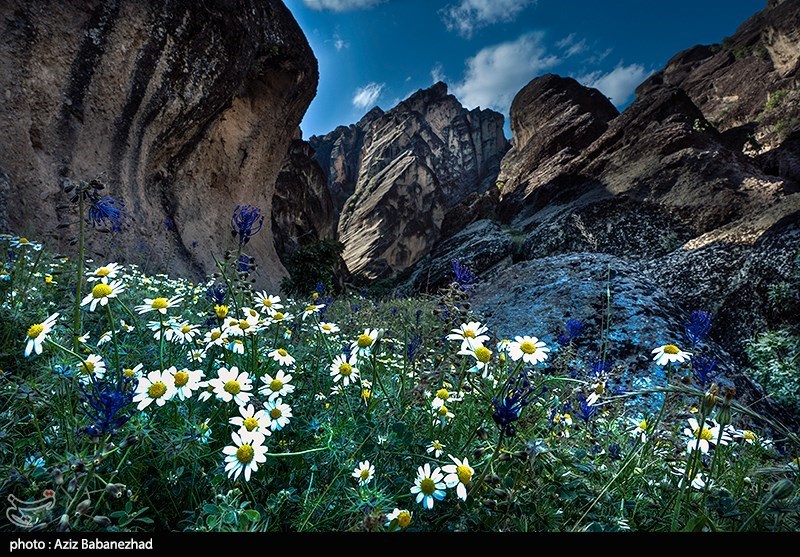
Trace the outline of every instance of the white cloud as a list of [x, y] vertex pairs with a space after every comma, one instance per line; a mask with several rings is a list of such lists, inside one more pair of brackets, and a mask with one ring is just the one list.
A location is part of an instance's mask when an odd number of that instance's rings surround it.
[[647, 77], [652, 73], [639, 64], [631, 64], [627, 66], [619, 64], [615, 69], [606, 73], [597, 71], [575, 78], [585, 86], [597, 88], [613, 102], [618, 107], [625, 104], [633, 97], [635, 89]]
[[556, 42], [556, 48], [563, 49], [567, 48], [573, 44], [576, 37], [576, 33], [572, 33]]
[[302, 0], [307, 8], [319, 11], [327, 11], [342, 12], [355, 10], [369, 8], [381, 3], [386, 0]]
[[576, 42], [576, 33], [572, 33], [555, 43], [557, 48], [565, 51], [564, 55], [568, 58], [584, 52], [588, 50], [589, 46], [585, 38]]
[[447, 78], [444, 71], [442, 64], [438, 63], [432, 68], [431, 72], [431, 77], [434, 84], [440, 81], [446, 82]]
[[354, 94], [352, 102], [355, 107], [363, 109], [370, 108], [376, 104], [385, 86], [385, 83], [378, 83], [372, 82], [357, 89]]
[[465, 38], [470, 38], [475, 30], [495, 23], [512, 21], [518, 14], [531, 4], [535, 4], [537, 0], [461, 0], [459, 4], [450, 4], [438, 12], [449, 31], [455, 31]]
[[332, 41], [334, 46], [337, 51], [340, 51], [345, 48], [349, 48], [350, 44], [340, 36], [338, 32], [334, 32]]
[[479, 51], [474, 57], [467, 59], [464, 79], [453, 87], [453, 92], [467, 108], [471, 109], [478, 106], [492, 108], [507, 114], [513, 98], [522, 87], [545, 70], [558, 64], [561, 60], [556, 56], [548, 53], [542, 42], [543, 33], [527, 33], [515, 40], [487, 47]]
[[599, 63], [603, 61], [613, 51], [613, 47], [610, 47], [605, 50], [592, 55], [585, 59], [586, 64], [594, 65]]

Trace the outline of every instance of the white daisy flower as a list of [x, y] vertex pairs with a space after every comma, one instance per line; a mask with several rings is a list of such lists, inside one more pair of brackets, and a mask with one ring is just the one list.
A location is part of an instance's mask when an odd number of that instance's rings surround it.
[[[453, 387], [449, 383], [445, 382], [443, 387], [436, 391], [433, 395], [433, 399], [431, 403], [434, 409], [439, 409], [447, 403], [460, 401], [463, 399], [463, 395], [460, 396], [449, 391], [447, 387]], [[430, 396], [432, 394], [426, 391], [426, 395]]]
[[460, 350], [465, 350], [474, 349], [482, 345], [489, 340], [489, 336], [485, 334], [489, 329], [479, 322], [469, 322], [461, 324], [459, 328], [451, 330], [451, 334], [446, 337], [448, 340], [461, 342]]
[[422, 504], [425, 509], [432, 510], [435, 500], [442, 500], [445, 496], [446, 483], [443, 480], [443, 475], [440, 467], [435, 467], [432, 471], [430, 464], [426, 463], [425, 465], [418, 468], [417, 475], [414, 484], [411, 488], [412, 495], [416, 495], [416, 502]]
[[668, 345], [661, 346], [652, 350], [652, 354], [655, 354], [653, 360], [655, 360], [657, 365], [664, 366], [674, 363], [682, 363], [686, 361], [689, 361], [692, 355], [691, 353], [682, 351], [679, 347], [673, 344], [666, 344]]
[[98, 304], [102, 306], [106, 306], [111, 298], [114, 298], [124, 291], [124, 285], [120, 280], [116, 280], [109, 283], [99, 283], [94, 286], [91, 291], [81, 302], [81, 306], [89, 305], [89, 311], [94, 312]]
[[369, 460], [364, 460], [357, 465], [352, 473], [352, 477], [358, 480], [359, 485], [365, 486], [373, 479], [375, 471], [374, 465], [370, 464]]
[[180, 344], [191, 343], [199, 333], [199, 325], [192, 325], [187, 322], [183, 322], [179, 323], [175, 322], [176, 323], [171, 323], [170, 327], [165, 332], [165, 339], [170, 342], [174, 342]]
[[227, 332], [218, 327], [216, 327], [205, 333], [203, 341], [206, 347], [206, 350], [213, 346], [224, 346], [228, 341], [228, 337]]
[[124, 368], [122, 371], [123, 376], [129, 379], [133, 379], [137, 381], [142, 377], [143, 373], [142, 374], [143, 365], [141, 362], [132, 368]]
[[356, 340], [351, 343], [351, 354], [356, 355], [356, 354], [365, 355], [369, 354], [378, 337], [378, 331], [374, 329], [365, 329], [363, 334], [360, 335]]
[[325, 304], [310, 304], [304, 308], [303, 313], [302, 311], [301, 319], [304, 320], [308, 317], [317, 313], [318, 313], [321, 308], [325, 307]]
[[245, 336], [256, 332], [260, 329], [259, 325], [260, 321], [258, 314], [252, 316], [244, 307], [244, 317], [241, 319], [230, 318], [226, 323], [227, 327], [227, 331], [230, 335], [237, 336]]
[[629, 419], [633, 426], [628, 432], [634, 437], [639, 437], [641, 442], [643, 443], [646, 441], [648, 432], [651, 426], [647, 419], [640, 419], [642, 420], [634, 419]]
[[292, 366], [296, 360], [284, 349], [281, 348], [270, 351], [267, 356], [271, 357], [281, 365], [284, 366]]
[[458, 353], [459, 355], [472, 356], [475, 360], [475, 365], [474, 365], [466, 371], [473, 373], [481, 373], [484, 378], [488, 377], [489, 373], [489, 369], [488, 364], [491, 359], [492, 353], [489, 349], [483, 346], [478, 346], [474, 348], [462, 348]]
[[93, 282], [100, 281], [107, 284], [110, 279], [116, 279], [120, 272], [121, 266], [116, 263], [111, 263], [98, 268], [94, 271], [87, 274], [86, 278], [87, 282]]
[[760, 445], [761, 447], [768, 448], [773, 446], [773, 441], [767, 438], [760, 436], [753, 431], [744, 429], [740, 430], [736, 429], [729, 429], [733, 436], [733, 437], [751, 445]]
[[244, 354], [244, 344], [242, 340], [237, 338], [232, 340], [228, 343], [227, 348], [231, 352], [235, 354]]
[[191, 349], [187, 354], [187, 360], [192, 363], [200, 363], [204, 361], [206, 354], [204, 349]]
[[443, 466], [442, 469], [447, 475], [444, 479], [445, 483], [448, 488], [456, 487], [457, 496], [465, 502], [467, 498], [467, 488], [474, 474], [474, 469], [469, 465], [467, 457], [461, 460], [451, 455], [447, 455], [455, 464]]
[[280, 311], [276, 311], [275, 313], [271, 315], [272, 323], [282, 323], [287, 322], [292, 320], [294, 316], [290, 313], [284, 313]]
[[184, 368], [179, 371], [173, 366], [166, 370], [172, 375], [174, 385], [176, 389], [179, 400], [185, 400], [191, 398], [193, 392], [200, 389], [201, 380], [204, 375], [203, 370], [189, 370]]
[[183, 299], [181, 296], [174, 296], [168, 299], [162, 297], [152, 298], [145, 298], [144, 303], [135, 307], [137, 313], [142, 314], [147, 313], [152, 311], [156, 311], [163, 315], [166, 315], [167, 310], [178, 306]]
[[396, 525], [401, 528], [404, 529], [410, 525], [412, 517], [413, 512], [403, 509], [395, 508], [392, 512], [387, 515], [387, 521], [385, 524], [386, 527], [391, 527], [392, 523], [396, 521]]
[[284, 373], [280, 368], [274, 377], [267, 373], [261, 377], [261, 381], [266, 384], [258, 391], [263, 395], [268, 397], [268, 401], [292, 393], [295, 389], [295, 385], [289, 384], [292, 380], [292, 375]]
[[138, 402], [137, 410], [142, 410], [155, 401], [158, 406], [162, 406], [176, 394], [173, 377], [167, 370], [163, 371], [150, 371], [146, 376], [141, 377], [135, 392], [133, 402]]
[[13, 237], [10, 242], [11, 247], [29, 249], [36, 251], [40, 251], [42, 248], [42, 244], [34, 242], [32, 242], [25, 237]]
[[102, 333], [98, 340], [96, 344], [97, 344], [98, 347], [103, 345], [112, 340], [112, 333], [111, 331], [107, 331], [103, 333]]
[[341, 354], [335, 358], [330, 367], [330, 376], [332, 376], [335, 384], [341, 380], [341, 384], [346, 387], [358, 380], [359, 376], [359, 371], [356, 367], [357, 359], [356, 355], [351, 355], [349, 359], [346, 354]]
[[269, 427], [274, 431], [278, 431], [287, 425], [293, 416], [291, 406], [283, 403], [281, 398], [277, 398], [269, 401], [264, 405], [269, 421]]
[[445, 426], [448, 422], [448, 421], [454, 418], [454, 414], [448, 409], [448, 407], [443, 404], [437, 408], [433, 408], [434, 424], [440, 423]]
[[[705, 490], [707, 479], [699, 470], [693, 474], [690, 468], [690, 483], [691, 487], [699, 491]], [[673, 473], [681, 477], [678, 483], [678, 487], [682, 488], [686, 479], [686, 468], [675, 468]]]
[[325, 322], [321, 322], [318, 327], [322, 334], [329, 335], [334, 334], [340, 331], [340, 328], [336, 324], [332, 323]]
[[243, 471], [245, 481], [249, 481], [252, 473], [258, 470], [258, 464], [266, 462], [266, 455], [267, 449], [263, 444], [265, 440], [264, 434], [258, 431], [245, 431], [241, 433], [233, 432], [231, 436], [233, 444], [225, 447], [222, 451], [225, 456], [225, 470], [229, 476], [236, 480]]
[[52, 330], [60, 314], [55, 312], [42, 322], [31, 325], [28, 329], [26, 334], [27, 340], [26, 347], [24, 353], [24, 357], [28, 357], [33, 353], [38, 355], [42, 353], [43, 349], [43, 344], [47, 339], [47, 337]]
[[438, 440], [433, 440], [430, 444], [426, 449], [427, 454], [433, 453], [435, 458], [439, 458], [443, 452], [445, 445]]
[[240, 406], [248, 403], [251, 396], [252, 384], [247, 372], [239, 372], [238, 368], [234, 366], [229, 369], [222, 367], [218, 370], [218, 377], [213, 379], [209, 380], [209, 385], [213, 386], [214, 392], [219, 399], [225, 402], [233, 401]]
[[272, 432], [269, 428], [269, 419], [264, 409], [256, 411], [253, 405], [250, 404], [246, 406], [239, 406], [239, 411], [241, 415], [230, 418], [229, 423], [239, 427], [239, 433], [258, 431], [266, 436], [270, 436]]
[[86, 357], [84, 361], [78, 364], [76, 371], [81, 382], [86, 383], [91, 382], [92, 378], [99, 379], [103, 379], [106, 369], [106, 365], [101, 356], [95, 354], [91, 354]]
[[[690, 453], [695, 450], [699, 450], [704, 454], [709, 452], [711, 446], [716, 444], [720, 434], [720, 426], [710, 419], [707, 419], [702, 428], [694, 417], [688, 419], [688, 423], [690, 427], [684, 429], [684, 435], [690, 438], [687, 444], [687, 452]], [[726, 445], [732, 440], [727, 430], [723, 430], [721, 439], [719, 439], [719, 444]]]
[[280, 297], [272, 295], [268, 295], [265, 291], [256, 294], [255, 297], [256, 300], [268, 315], [272, 317], [279, 310], [283, 308]]
[[508, 353], [512, 360], [516, 361], [520, 359], [529, 364], [536, 364], [547, 359], [549, 350], [543, 341], [539, 341], [537, 337], [525, 336], [524, 337], [516, 336], [514, 342], [510, 342]]

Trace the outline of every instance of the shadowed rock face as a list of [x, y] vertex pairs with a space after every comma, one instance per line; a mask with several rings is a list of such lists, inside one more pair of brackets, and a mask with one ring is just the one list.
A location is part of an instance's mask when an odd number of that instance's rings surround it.
[[[8, 186], [0, 189], [0, 205], [11, 209], [0, 213], [0, 226], [49, 240], [65, 249], [68, 233], [55, 227], [75, 219], [56, 207], [66, 200], [60, 192], [64, 179], [88, 179], [102, 174], [111, 195], [124, 201], [135, 220], [130, 229], [114, 238], [114, 257], [144, 264], [149, 271], [165, 270], [186, 276], [208, 273], [213, 269], [212, 251], [219, 255], [228, 244], [230, 214], [237, 203], [257, 205], [269, 216], [275, 181], [295, 129], [315, 93], [318, 76], [316, 61], [302, 32], [285, 6], [278, 0], [187, 1], [92, 1], [56, 2], [11, 0], [0, 5], [0, 170]], [[260, 262], [260, 285], [275, 287], [285, 272], [275, 252], [271, 231], [266, 227], [246, 248]], [[92, 249], [102, 254], [108, 244], [108, 237], [90, 233]]]
[[331, 240], [335, 238], [334, 206], [324, 172], [314, 158], [314, 149], [297, 134], [289, 148], [289, 152], [277, 178], [272, 207], [272, 231], [278, 256], [282, 259], [293, 253], [300, 247], [324, 240]]
[[339, 216], [338, 236], [345, 246], [343, 256], [350, 272], [371, 279], [390, 276], [406, 268], [424, 255], [441, 235], [441, 227], [446, 213], [471, 194], [483, 193], [494, 183], [500, 160], [508, 146], [503, 136], [503, 116], [490, 110], [466, 110], [452, 95], [448, 95], [446, 85], [439, 83], [428, 89], [419, 91], [386, 113], [374, 108], [357, 124], [348, 128], [342, 127], [323, 137], [312, 137], [310, 141], [317, 151], [317, 159], [328, 174], [334, 198], [340, 201], [346, 197]]

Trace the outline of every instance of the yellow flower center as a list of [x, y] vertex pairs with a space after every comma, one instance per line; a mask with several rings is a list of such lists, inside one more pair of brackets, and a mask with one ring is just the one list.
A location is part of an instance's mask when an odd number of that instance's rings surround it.
[[169, 304], [167, 299], [160, 297], [159, 298], [155, 298], [151, 303], [151, 307], [154, 309], [158, 310], [167, 308]]
[[477, 360], [485, 364], [489, 362], [491, 357], [491, 351], [487, 348], [482, 346], [477, 348], [476, 348], [474, 352]]
[[95, 368], [95, 364], [92, 362], [87, 360], [87, 361], [82, 362], [80, 366], [80, 371], [85, 374], [90, 374], [94, 372]]
[[149, 387], [148, 391], [148, 395], [153, 399], [157, 399], [161, 397], [166, 393], [167, 389], [166, 385], [162, 382], [159, 381], [154, 383]]
[[129, 368], [125, 368], [123, 371], [124, 376], [130, 378], [134, 377], [135, 373], [133, 369]]
[[457, 466], [456, 473], [458, 478], [461, 483], [466, 484], [470, 482], [473, 472], [471, 468], [465, 465]]
[[352, 366], [348, 363], [342, 363], [339, 367], [339, 372], [342, 376], [347, 377], [351, 376], [352, 370]]
[[239, 462], [243, 464], [247, 464], [251, 462], [254, 457], [254, 450], [250, 444], [243, 444], [237, 449], [236, 456]]
[[465, 329], [463, 333], [463, 337], [466, 338], [472, 338], [472, 339], [476, 338], [476, 333], [471, 329]]
[[178, 371], [174, 376], [174, 383], [176, 387], [181, 387], [187, 384], [189, 379], [189, 374], [185, 371]]
[[757, 437], [753, 432], [749, 430], [745, 430], [743, 433], [743, 438], [749, 441], [756, 441]]
[[278, 321], [284, 319], [285, 315], [281, 312], [276, 312], [274, 316], [273, 317], [274, 320]]
[[443, 405], [437, 410], [438, 415], [444, 417], [446, 416], [449, 411], [447, 407]]
[[280, 408], [276, 407], [272, 409], [271, 409], [269, 413], [269, 414], [272, 419], [277, 419], [281, 417], [282, 416], [282, 412]]
[[403, 511], [397, 515], [397, 521], [401, 528], [406, 528], [410, 524], [411, 520], [411, 514], [407, 511]]
[[535, 344], [529, 341], [525, 341], [521, 343], [519, 347], [522, 352], [526, 354], [532, 354], [536, 351], [536, 347]]
[[283, 386], [283, 382], [278, 379], [274, 379], [270, 382], [269, 386], [272, 391], [277, 392], [281, 390]]
[[262, 299], [262, 305], [267, 308], [269, 308], [272, 306], [272, 302], [268, 299], [264, 299], [263, 301]]
[[216, 315], [219, 319], [223, 319], [227, 316], [228, 312], [228, 306], [224, 305], [215, 305], [214, 309]]
[[321, 328], [325, 330], [331, 330], [332, 326], [326, 323], [321, 325]]
[[700, 427], [694, 430], [694, 434], [695, 438], [710, 441], [714, 438], [713, 437], [712, 433], [708, 428]]
[[184, 325], [183, 327], [182, 325], [181, 332], [184, 334], [191, 332], [192, 328], [188, 325]]
[[244, 320], [240, 320], [238, 324], [241, 329], [244, 330], [248, 329], [250, 327], [250, 323], [248, 321]]
[[444, 445], [438, 441], [433, 441], [432, 444], [433, 448], [437, 450], [442, 450], [444, 447]]
[[647, 420], [643, 420], [638, 424], [638, 428], [644, 431], [646, 431], [648, 428], [648, 424]]
[[365, 481], [369, 478], [370, 472], [368, 468], [365, 468], [361, 470], [360, 475], [360, 480]]
[[369, 389], [363, 389], [361, 395], [364, 400], [366, 400], [370, 399], [371, 395], [371, 390]]
[[45, 276], [45, 280], [46, 284], [50, 284], [53, 282], [53, 278], [52, 275], [48, 274], [46, 275]]
[[306, 313], [307, 312], [313, 312], [317, 309], [316, 305], [310, 305], [305, 308]]
[[18, 241], [18, 243], [22, 244], [26, 244], [30, 242], [29, 241], [28, 239], [24, 237], [20, 237]]
[[102, 267], [97, 270], [95, 274], [98, 276], [103, 277], [107, 277], [111, 272], [112, 271], [108, 268], [106, 267]]
[[37, 338], [44, 330], [44, 326], [41, 324], [35, 324], [30, 326], [27, 332], [27, 337], [31, 339]]
[[247, 417], [243, 422], [244, 427], [246, 428], [248, 432], [250, 432], [257, 428], [259, 424], [257, 419], [253, 417]]
[[222, 333], [219, 331], [212, 331], [210, 337], [212, 341], [215, 341], [221, 337]]
[[249, 309], [248, 313], [251, 317], [255, 317], [258, 315], [256, 311], [252, 309]]
[[282, 349], [278, 349], [277, 352], [281, 357], [286, 357], [288, 354], [286, 350], [281, 348]]
[[421, 491], [424, 495], [429, 496], [433, 494], [435, 490], [435, 485], [434, 481], [430, 478], [424, 478], [420, 483], [420, 487]]
[[664, 353], [673, 355], [677, 354], [681, 351], [680, 350], [676, 345], [672, 344], [667, 344], [669, 345], [664, 346], [663, 351]]
[[224, 385], [224, 390], [230, 394], [235, 395], [239, 394], [241, 390], [241, 386], [239, 382], [235, 380], [229, 380]]
[[366, 334], [363, 334], [359, 336], [357, 340], [357, 344], [359, 348], [365, 348], [369, 347], [372, 343], [373, 341], [371, 336]]
[[444, 388], [440, 388], [436, 393], [436, 397], [442, 400], [448, 400], [450, 396], [450, 394], [448, 390]]
[[93, 287], [92, 292], [92, 296], [96, 299], [103, 298], [109, 296], [113, 291], [111, 287], [107, 284], [103, 283], [99, 283]]

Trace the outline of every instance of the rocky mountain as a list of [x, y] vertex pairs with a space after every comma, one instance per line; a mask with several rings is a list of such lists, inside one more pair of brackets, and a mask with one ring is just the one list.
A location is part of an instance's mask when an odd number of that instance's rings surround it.
[[[298, 24], [279, 0], [188, 1], [78, 0], [72, 2], [11, 0], [0, 4], [0, 174], [0, 227], [33, 236], [66, 250], [69, 233], [56, 227], [75, 221], [74, 215], [57, 208], [67, 200], [60, 191], [65, 180], [91, 179], [99, 175], [109, 184], [109, 194], [123, 201], [134, 220], [128, 232], [114, 236], [114, 257], [145, 264], [148, 270], [195, 276], [213, 271], [212, 251], [219, 255], [230, 240], [230, 216], [236, 203], [257, 205], [269, 216], [275, 182], [294, 132], [317, 89], [317, 62]], [[269, 225], [246, 248], [260, 263], [262, 285], [276, 287], [285, 271], [276, 253]], [[107, 253], [109, 237], [90, 233], [91, 251]]]
[[302, 140], [302, 133], [298, 130], [289, 147], [289, 151], [276, 180], [272, 204], [272, 230], [276, 251], [281, 260], [303, 246], [335, 238], [335, 219], [333, 199], [327, 185], [327, 179], [321, 167], [314, 158], [314, 150], [308, 142]]
[[340, 128], [325, 136], [311, 138], [317, 159], [326, 172], [334, 198], [341, 205], [338, 223], [338, 238], [345, 246], [343, 256], [350, 272], [363, 278], [372, 279], [387, 277], [405, 269], [426, 254], [442, 234], [442, 226], [448, 212], [469, 196], [483, 193], [493, 186], [507, 142], [503, 134], [503, 116], [490, 110], [466, 110], [454, 96], [448, 94], [446, 85], [440, 82], [428, 89], [419, 91], [387, 112], [375, 108], [354, 126]]
[[772, 2], [721, 45], [695, 47], [680, 54], [638, 88], [636, 101], [620, 114], [598, 91], [584, 87], [572, 79], [551, 75], [535, 78], [517, 94], [510, 111], [514, 145], [501, 161], [497, 191], [489, 191], [472, 204], [461, 211], [457, 235], [439, 242], [403, 276], [409, 290], [434, 289], [453, 279], [451, 260], [457, 259], [478, 274], [481, 282], [472, 290], [473, 307], [507, 334], [529, 329], [552, 343], [566, 317], [584, 319], [595, 338], [600, 335], [607, 286], [613, 303], [614, 335], [624, 345], [616, 356], [634, 368], [642, 363], [642, 347], [680, 339], [688, 312], [699, 308], [714, 314], [713, 340], [722, 366], [753, 400], [760, 392], [738, 371], [745, 360], [742, 343], [774, 322], [767, 296], [768, 287], [791, 276], [800, 245], [800, 190], [797, 151], [800, 122], [800, 2]]

